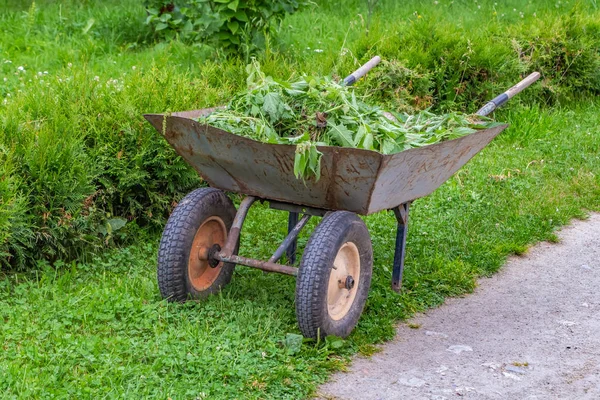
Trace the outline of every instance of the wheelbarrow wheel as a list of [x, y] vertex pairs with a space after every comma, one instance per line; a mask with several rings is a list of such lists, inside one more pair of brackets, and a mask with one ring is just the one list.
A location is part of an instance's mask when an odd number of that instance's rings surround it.
[[314, 338], [330, 335], [345, 337], [349, 335], [356, 325], [361, 315], [367, 298], [371, 280], [373, 260], [373, 252], [368, 230], [364, 222], [353, 212], [339, 211], [326, 215], [311, 236], [306, 246], [300, 266], [296, 288], [296, 314], [300, 329], [305, 337]]
[[188, 299], [200, 299], [217, 292], [230, 282], [235, 264], [210, 261], [210, 253], [223, 247], [236, 213], [235, 206], [223, 191], [211, 188], [201, 188], [190, 193], [179, 203], [170, 216], [163, 232], [159, 248], [157, 273], [159, 289], [162, 297], [170, 301], [182, 302]]

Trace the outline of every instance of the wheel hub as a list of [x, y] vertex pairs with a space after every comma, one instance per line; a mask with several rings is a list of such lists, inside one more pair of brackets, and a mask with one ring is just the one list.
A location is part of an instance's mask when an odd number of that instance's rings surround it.
[[214, 254], [219, 251], [226, 241], [227, 235], [227, 230], [223, 221], [220, 217], [214, 216], [205, 220], [200, 226], [197, 231], [193, 241], [188, 262], [188, 273], [189, 279], [195, 289], [199, 291], [203, 291], [210, 287], [220, 274], [222, 263], [214, 258]]
[[351, 242], [346, 242], [340, 248], [336, 256], [330, 275], [327, 297], [328, 313], [333, 320], [340, 320], [348, 313], [355, 299], [357, 290], [356, 287], [360, 279], [360, 255], [357, 246]]

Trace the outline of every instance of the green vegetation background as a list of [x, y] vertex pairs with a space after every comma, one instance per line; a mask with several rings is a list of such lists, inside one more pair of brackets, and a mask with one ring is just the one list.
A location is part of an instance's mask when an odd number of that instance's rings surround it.
[[[405, 67], [388, 76], [374, 74], [358, 84], [357, 90], [376, 89], [372, 100], [391, 108], [475, 111], [482, 103], [535, 69], [543, 73], [543, 80], [495, 115], [497, 120], [509, 122], [512, 126], [434, 194], [415, 203], [411, 213], [404, 292], [398, 296], [389, 289], [395, 224], [392, 216], [384, 213], [367, 218], [376, 254], [373, 287], [363, 319], [348, 341], [306, 342], [299, 351], [285, 344], [287, 334], [298, 334], [293, 309], [294, 280], [239, 267], [224, 293], [200, 304], [170, 305], [160, 300], [154, 275], [157, 234], [174, 204], [201, 181], [142, 117], [143, 113], [203, 108], [223, 103], [244, 84], [247, 54], [227, 57], [208, 47], [173, 41], [157, 42], [144, 22], [144, 7], [137, 1], [40, 1], [32, 3], [6, 1], [0, 17], [0, 264], [4, 275], [0, 275], [0, 390], [8, 398], [56, 397], [295, 398], [309, 395], [331, 370], [341, 368], [353, 352], [373, 353], [373, 344], [392, 337], [394, 321], [441, 303], [444, 297], [472, 291], [476, 277], [495, 272], [509, 253], [521, 253], [534, 241], [554, 239], [553, 229], [598, 207], [600, 195], [599, 172], [600, 13], [595, 1], [380, 1], [369, 25], [365, 1], [325, 1], [285, 19], [278, 36], [268, 39], [266, 49], [256, 55], [267, 73], [283, 78], [305, 72], [343, 76], [375, 54], [402, 61]], [[266, 258], [285, 234], [285, 215], [263, 208], [253, 209], [243, 235], [242, 254]]]

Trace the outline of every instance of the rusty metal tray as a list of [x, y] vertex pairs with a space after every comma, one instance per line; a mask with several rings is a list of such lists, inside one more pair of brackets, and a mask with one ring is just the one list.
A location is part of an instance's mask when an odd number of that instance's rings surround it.
[[193, 167], [211, 187], [265, 199], [328, 210], [344, 210], [366, 215], [393, 208], [429, 194], [441, 185], [508, 126], [504, 125], [480, 131], [460, 138], [409, 150], [390, 155], [384, 155], [374, 151], [350, 148], [323, 146], [318, 149], [322, 152], [320, 180], [310, 179], [304, 182], [293, 175], [295, 145], [267, 144], [233, 134], [211, 126], [193, 120], [214, 110], [213, 108], [168, 114], [148, 114], [144, 117], [160, 132], [179, 154]]

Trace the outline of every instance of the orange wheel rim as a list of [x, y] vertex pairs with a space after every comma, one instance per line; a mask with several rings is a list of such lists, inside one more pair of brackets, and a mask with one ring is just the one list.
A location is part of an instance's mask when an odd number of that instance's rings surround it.
[[[360, 270], [361, 270], [359, 250], [355, 244], [351, 242], [347, 242], [342, 245], [337, 254], [330, 275], [327, 296], [328, 314], [334, 320], [339, 320], [345, 317], [349, 311], [354, 301], [360, 282]], [[351, 289], [347, 289], [344, 285], [349, 276], [355, 281]]]
[[196, 291], [203, 291], [209, 288], [215, 281], [218, 277], [224, 264], [221, 262], [214, 268], [209, 265], [208, 254], [210, 249], [216, 244], [223, 247], [226, 241], [227, 235], [227, 230], [225, 224], [221, 218], [216, 216], [212, 216], [203, 222], [197, 231], [192, 244], [188, 262], [188, 272], [189, 280]]

